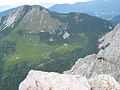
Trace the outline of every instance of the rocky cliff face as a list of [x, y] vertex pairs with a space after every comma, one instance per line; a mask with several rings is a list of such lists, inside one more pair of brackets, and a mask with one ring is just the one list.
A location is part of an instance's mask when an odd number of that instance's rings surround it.
[[106, 75], [102, 74], [103, 75], [99, 75], [93, 78], [88, 80], [91, 90], [120, 90], [120, 86], [118, 82], [116, 82], [116, 80], [112, 77], [110, 75]]
[[19, 90], [120, 90], [120, 86], [118, 82], [116, 82], [116, 80], [112, 77], [108, 75], [100, 75], [96, 77], [89, 80], [88, 80], [84, 77], [83, 76], [75, 75], [60, 74], [51, 72], [48, 73], [48, 72], [37, 71], [31, 70], [25, 80], [22, 82], [21, 83], [19, 87]]
[[87, 56], [84, 58], [80, 58], [71, 69], [63, 73], [65, 73], [74, 75], [78, 75], [80, 74], [87, 77], [88, 78], [94, 77], [95, 76], [99, 74], [109, 74], [115, 77], [115, 79], [119, 81], [120, 79], [120, 24], [118, 24], [114, 29], [114, 30], [108, 33], [100, 39], [99, 40], [100, 44], [99, 47], [101, 50], [97, 53], [99, 54], [95, 54]]
[[[13, 28], [16, 23], [24, 16], [27, 11], [27, 10], [29, 7], [25, 5], [25, 6], [19, 8], [14, 12], [5, 17], [2, 17], [1, 17], [0, 21], [1, 25], [0, 23], [0, 30], [3, 30], [7, 28]], [[1, 20], [3, 21], [1, 23]], [[4, 20], [2, 20], [3, 19], [4, 18]]]

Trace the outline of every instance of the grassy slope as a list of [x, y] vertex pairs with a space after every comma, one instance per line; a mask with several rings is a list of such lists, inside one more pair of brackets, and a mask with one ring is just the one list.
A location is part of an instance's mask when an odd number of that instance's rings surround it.
[[2, 40], [7, 40], [16, 42], [16, 48], [17, 46], [15, 53], [7, 56], [7, 57], [4, 58], [5, 61], [4, 66], [4, 71], [3, 75], [5, 78], [8, 74], [10, 69], [11, 70], [12, 70], [14, 66], [15, 65], [20, 63], [24, 61], [25, 61], [29, 62], [26, 64], [29, 66], [39, 63], [42, 63], [43, 59], [47, 59], [48, 61], [45, 62], [48, 62], [50, 60], [53, 60], [48, 56], [52, 53], [50, 52], [56, 51], [54, 52], [58, 55], [61, 55], [69, 51], [69, 52], [75, 50], [76, 48], [80, 48], [83, 46], [79, 45], [70, 45], [66, 46], [62, 45], [49, 45], [44, 43], [40, 43], [39, 41], [39, 37], [37, 35], [33, 34], [29, 34], [21, 35], [23, 36], [18, 35], [16, 30], [13, 30], [10, 35], [9, 35]]

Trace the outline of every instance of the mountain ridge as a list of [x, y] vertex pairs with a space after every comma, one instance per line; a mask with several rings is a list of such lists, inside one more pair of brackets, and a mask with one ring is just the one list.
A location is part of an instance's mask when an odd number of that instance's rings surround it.
[[91, 1], [85, 2], [80, 2], [73, 4], [60, 4], [54, 5], [48, 9], [50, 10], [62, 13], [74, 12], [72, 11], [76, 12], [89, 13], [87, 14], [91, 13], [95, 13], [92, 15], [95, 16], [103, 18], [111, 18], [119, 14], [119, 8], [120, 10], [119, 5], [119, 0], [107, 0], [109, 1], [103, 0], [95, 0]]
[[114, 17], [111, 19], [112, 22], [117, 24], [120, 23], [120, 15], [118, 15]]

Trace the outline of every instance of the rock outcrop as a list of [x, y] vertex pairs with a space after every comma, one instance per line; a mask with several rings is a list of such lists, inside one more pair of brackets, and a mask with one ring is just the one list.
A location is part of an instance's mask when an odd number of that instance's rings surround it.
[[[3, 21], [2, 18], [4, 17], [0, 17], [0, 30], [3, 30], [10, 27], [13, 28], [16, 22], [18, 22], [21, 18], [21, 17], [25, 16], [24, 15], [27, 11], [28, 6], [26, 4], [25, 6], [18, 8], [19, 9], [14, 12], [11, 12], [8, 16], [7, 15], [5, 19], [5, 16]], [[1, 20], [2, 20], [2, 21], [1, 22]]]
[[99, 75], [89, 80], [88, 81], [91, 87], [91, 90], [120, 90], [120, 86], [118, 82], [116, 82], [116, 80], [112, 77], [108, 75]]
[[80, 58], [70, 70], [63, 72], [65, 73], [74, 75], [78, 75], [80, 74], [87, 77], [88, 78], [90, 78], [100, 74], [109, 74], [113, 76], [116, 80], [120, 82], [120, 24], [118, 24], [114, 29], [114, 30], [108, 33], [100, 39], [99, 38], [100, 46], [99, 44], [100, 51], [97, 53], [99, 54], [95, 54], [87, 56], [84, 58]]
[[59, 74], [58, 73], [48, 72], [37, 71], [31, 70], [25, 80], [20, 84], [19, 89], [20, 90], [120, 90], [120, 86], [118, 82], [116, 82], [116, 80], [112, 77], [108, 75], [99, 75], [96, 77], [92, 79], [87, 80], [85, 77], [76, 75]]
[[48, 72], [36, 71], [31, 70], [25, 80], [20, 84], [19, 89], [20, 90], [90, 90], [90, 87], [86, 78], [82, 76], [75, 75], [71, 75], [61, 74], [50, 72], [49, 74]]

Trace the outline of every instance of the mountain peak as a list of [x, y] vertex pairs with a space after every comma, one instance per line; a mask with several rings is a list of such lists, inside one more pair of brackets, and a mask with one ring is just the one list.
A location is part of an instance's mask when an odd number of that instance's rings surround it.
[[[24, 5], [20, 7], [16, 10], [17, 11], [11, 12], [7, 17], [6, 15], [6, 20], [3, 20], [5, 21], [1, 23], [0, 29], [2, 29], [2, 30], [7, 28], [14, 27], [14, 26], [16, 23], [17, 22], [21, 20], [23, 20], [21, 19], [25, 16], [27, 17], [30, 18], [28, 17], [29, 15], [30, 15], [33, 14], [35, 15], [35, 13], [38, 13], [43, 10], [45, 11], [43, 12], [47, 11], [45, 12], [49, 11], [45, 8], [41, 6], [37, 5], [29, 6], [31, 5]], [[28, 16], [27, 16], [26, 15], [27, 13]]]

